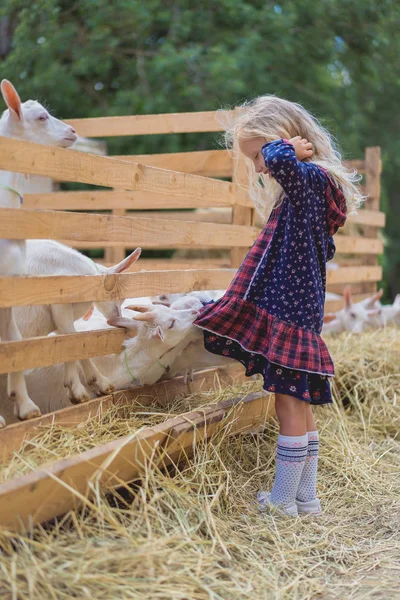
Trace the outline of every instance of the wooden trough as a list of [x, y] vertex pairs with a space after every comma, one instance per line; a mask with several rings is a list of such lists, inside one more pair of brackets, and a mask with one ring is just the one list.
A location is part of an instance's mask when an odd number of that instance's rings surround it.
[[[119, 262], [128, 250], [137, 246], [150, 249], [196, 250], [194, 259], [177, 255], [170, 259], [140, 259], [129, 273], [115, 275], [0, 278], [0, 307], [107, 300], [206, 289], [220, 289], [228, 285], [261, 228], [245, 190], [245, 170], [242, 161], [235, 165], [227, 150], [209, 150], [172, 154], [108, 157], [0, 138], [0, 169], [46, 176], [58, 181], [70, 181], [101, 186], [108, 189], [26, 195], [23, 209], [0, 209], [0, 238], [28, 239], [51, 238], [81, 249], [104, 249], [104, 264]], [[119, 439], [80, 455], [59, 461], [0, 486], [0, 526], [20, 530], [55, 516], [87, 500], [93, 481], [107, 487], [137, 478], [151, 454], [156, 464], [165, 464], [188, 452], [194, 440], [208, 438], [222, 426], [229, 426], [231, 434], [248, 430], [263, 423], [272, 408], [269, 396], [259, 395], [236, 399], [175, 418], [134, 436]], [[381, 161], [379, 148], [367, 148], [364, 159], [350, 162], [364, 175], [366, 205], [336, 237], [338, 269], [327, 271], [328, 290], [340, 293], [349, 282], [359, 299], [372, 292], [382, 276], [377, 257], [383, 252], [377, 230], [384, 225], [384, 214], [379, 211]], [[52, 422], [73, 427], [89, 418], [98, 418], [107, 406], [137, 399], [143, 404], [157, 398], [159, 402], [194, 389], [210, 389], [217, 384], [244, 378], [243, 369], [239, 366], [224, 371], [217, 369], [197, 374], [191, 388], [179, 378], [147, 388], [120, 392], [25, 423], [11, 425], [0, 432], [0, 456], [4, 461], [43, 426]], [[119, 352], [124, 337], [121, 330], [105, 330], [0, 343], [0, 374]], [[91, 138], [127, 135], [161, 134], [220, 131], [215, 112], [72, 120], [70, 123], [80, 135]], [[343, 304], [341, 300], [327, 303], [327, 310], [337, 310]], [[238, 181], [224, 181], [218, 178], [231, 179], [235, 171]], [[110, 214], [94, 214], [106, 210]], [[210, 250], [218, 255], [209, 257]]]

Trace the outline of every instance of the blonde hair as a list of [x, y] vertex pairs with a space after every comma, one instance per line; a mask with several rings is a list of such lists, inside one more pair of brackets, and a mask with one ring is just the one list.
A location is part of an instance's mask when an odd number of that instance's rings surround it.
[[[341, 155], [331, 134], [307, 111], [299, 104], [282, 99], [272, 95], [266, 95], [246, 102], [233, 112], [234, 116], [230, 123], [225, 124], [225, 145], [232, 150], [235, 157], [240, 156], [239, 141], [261, 136], [267, 143], [281, 138], [290, 139], [296, 136], [300, 136], [311, 142], [313, 146], [313, 154], [311, 158], [304, 161], [319, 165], [326, 170], [336, 185], [340, 188], [344, 195], [349, 213], [356, 210], [364, 199], [362, 195], [358, 184], [361, 178], [355, 170], [350, 170], [343, 164]], [[249, 192], [256, 209], [263, 218], [267, 217], [273, 208], [278, 207], [284, 196], [282, 188], [275, 179], [255, 173], [252, 161], [245, 156], [248, 172]]]

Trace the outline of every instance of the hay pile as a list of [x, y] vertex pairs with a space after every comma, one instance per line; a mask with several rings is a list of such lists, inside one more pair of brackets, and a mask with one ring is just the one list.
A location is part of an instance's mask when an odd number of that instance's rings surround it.
[[[397, 403], [400, 390], [400, 331], [387, 330], [356, 337], [343, 337], [328, 341], [336, 361], [335, 393], [340, 402], [333, 406], [316, 410], [321, 439], [319, 492], [326, 514], [320, 518], [291, 519], [257, 512], [253, 504], [256, 490], [271, 486], [277, 425], [272, 421], [264, 434], [225, 439], [223, 434], [211, 445], [198, 447], [194, 459], [172, 475], [149, 469], [141, 487], [121, 489], [116, 495], [106, 497], [102, 492], [80, 512], [73, 512], [45, 528], [36, 528], [32, 536], [17, 536], [6, 532], [0, 533], [0, 598], [5, 599], [68, 599], [72, 597], [97, 599], [211, 599], [215, 600], [264, 599], [399, 599], [400, 547], [400, 412]], [[98, 442], [97, 430], [101, 428], [100, 439], [106, 441], [111, 426], [113, 436], [127, 433], [132, 425], [120, 418], [118, 424], [110, 413], [94, 432], [87, 426], [77, 429], [78, 439], [60, 431], [54, 444], [45, 433], [38, 445], [50, 444], [45, 459], [84, 449]], [[194, 396], [168, 407], [172, 415], [211, 401], [206, 396]], [[163, 419], [165, 415], [153, 407], [147, 414], [136, 415], [134, 426]], [[30, 454], [22, 450], [19, 458], [13, 459], [15, 474]], [[253, 382], [242, 386], [241, 393], [256, 389]], [[224, 393], [239, 393], [238, 388]]]

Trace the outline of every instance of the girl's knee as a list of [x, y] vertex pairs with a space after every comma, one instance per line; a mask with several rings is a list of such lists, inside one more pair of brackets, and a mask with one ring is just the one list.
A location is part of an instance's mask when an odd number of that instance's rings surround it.
[[290, 413], [306, 414], [307, 409], [308, 407], [307, 403], [294, 397], [282, 394], [275, 394], [275, 403], [277, 412], [281, 410], [285, 412]]

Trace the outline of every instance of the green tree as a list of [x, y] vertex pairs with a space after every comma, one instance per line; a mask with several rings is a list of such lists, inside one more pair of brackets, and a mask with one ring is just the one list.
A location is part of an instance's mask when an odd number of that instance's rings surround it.
[[[237, 103], [248, 97], [271, 92], [300, 102], [323, 120], [339, 139], [346, 156], [360, 156], [365, 145], [382, 145], [384, 159], [383, 198], [388, 217], [385, 274], [388, 289], [392, 294], [400, 288], [400, 213], [397, 200], [397, 188], [400, 182], [399, 155], [400, 150], [398, 105], [400, 78], [398, 59], [400, 44], [397, 33], [400, 20], [400, 6], [396, 1], [348, 0], [288, 0], [280, 3], [267, 0], [207, 0], [197, 3], [187, 0], [78, 0], [38, 0], [31, 4], [25, 0], [3, 0], [0, 49], [2, 75], [16, 82], [23, 97], [40, 97], [59, 117], [75, 117], [206, 110]], [[110, 140], [111, 152], [158, 152], [202, 148], [212, 139], [202, 134]]]

